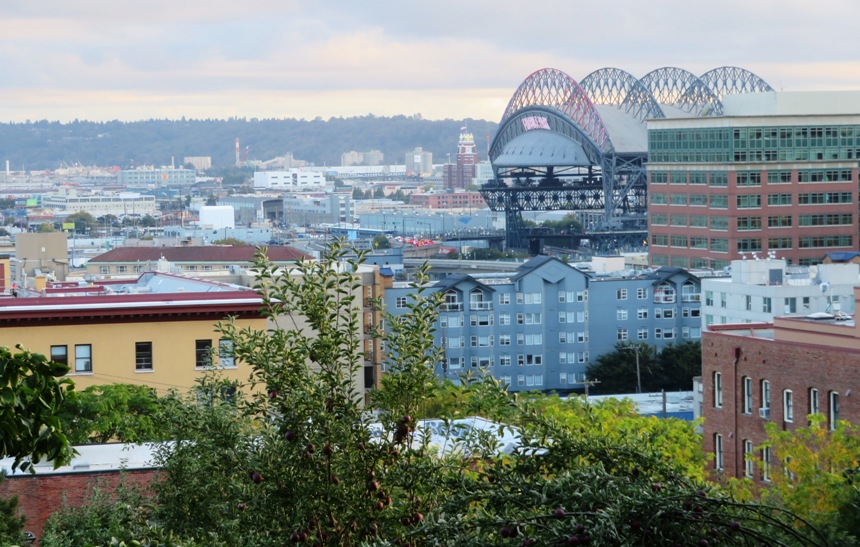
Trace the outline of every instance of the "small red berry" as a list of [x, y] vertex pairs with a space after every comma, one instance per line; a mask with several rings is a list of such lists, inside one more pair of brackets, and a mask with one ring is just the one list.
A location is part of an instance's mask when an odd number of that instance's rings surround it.
[[560, 519], [565, 517], [566, 513], [564, 509], [560, 507], [559, 507], [555, 509], [553, 514], [554, 516], [555, 517]]
[[323, 452], [325, 455], [330, 457], [333, 453], [333, 448], [330, 444], [326, 444], [323, 449]]
[[377, 491], [379, 488], [379, 483], [376, 481], [369, 481], [367, 484], [367, 489], [370, 491]]

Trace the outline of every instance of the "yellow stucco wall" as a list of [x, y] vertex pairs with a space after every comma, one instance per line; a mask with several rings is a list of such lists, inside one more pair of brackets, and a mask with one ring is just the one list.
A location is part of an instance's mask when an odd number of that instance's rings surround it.
[[[80, 389], [93, 385], [116, 383], [144, 384], [153, 387], [162, 395], [173, 387], [184, 393], [194, 386], [194, 381], [204, 370], [195, 367], [196, 359], [195, 340], [209, 339], [217, 350], [219, 337], [212, 320], [147, 322], [37, 327], [12, 327], [0, 329], [0, 345], [12, 348], [19, 343], [30, 351], [50, 356], [51, 345], [68, 345], [69, 365], [74, 372], [75, 344], [92, 344], [92, 373], [72, 373], [68, 375]], [[135, 342], [152, 342], [153, 364], [152, 371], [135, 371]], [[235, 367], [223, 369], [227, 378], [244, 382], [249, 378], [249, 366], [237, 362]], [[265, 319], [236, 320], [239, 328], [265, 329]]]

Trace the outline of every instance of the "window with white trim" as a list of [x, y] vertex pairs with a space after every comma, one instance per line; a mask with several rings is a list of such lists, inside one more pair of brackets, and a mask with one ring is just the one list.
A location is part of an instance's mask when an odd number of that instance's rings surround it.
[[793, 392], [790, 390], [783, 390], [783, 420], [786, 422], [793, 422]]
[[809, 414], [816, 414], [820, 413], [820, 403], [819, 390], [815, 388], [809, 388]]
[[82, 344], [78, 345], [75, 345], [75, 372], [92, 372], [92, 346], [89, 344]]
[[713, 404], [715, 408], [722, 408], [723, 399], [722, 374], [719, 372], [713, 372]]
[[771, 454], [770, 447], [764, 447], [762, 450], [762, 454], [761, 477], [763, 481], [768, 482], [770, 481], [770, 464]]
[[715, 457], [714, 461], [715, 469], [722, 470], [724, 466], [723, 455], [723, 439], [722, 435], [717, 433], [718, 434], [714, 434], [714, 453]]
[[744, 460], [744, 473], [745, 477], [752, 478], [754, 471], [754, 463], [753, 442], [750, 440], [743, 440]]
[[828, 395], [829, 408], [828, 411], [828, 421], [830, 430], [835, 430], [839, 419], [839, 394], [835, 391], [830, 391]]

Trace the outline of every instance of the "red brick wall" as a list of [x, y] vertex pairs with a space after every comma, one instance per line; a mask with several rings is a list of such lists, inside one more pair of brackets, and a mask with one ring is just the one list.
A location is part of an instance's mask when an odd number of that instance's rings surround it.
[[[839, 419], [858, 424], [860, 420], [860, 351], [835, 349], [807, 344], [795, 343], [717, 332], [705, 331], [702, 336], [703, 414], [704, 418], [703, 437], [705, 453], [714, 454], [714, 434], [722, 434], [725, 474], [729, 476], [744, 476], [743, 439], [749, 439], [755, 447], [765, 440], [765, 420], [758, 416], [761, 404], [760, 382], [763, 378], [770, 382], [771, 420], [787, 431], [808, 425], [809, 399], [809, 388], [819, 389], [819, 413], [829, 416], [829, 392], [834, 391], [839, 394]], [[748, 375], [752, 380], [752, 413], [742, 413], [742, 378]], [[783, 422], [783, 393], [785, 389], [793, 391], [794, 418], [792, 422]], [[714, 371], [722, 374], [722, 408], [714, 408]], [[760, 451], [755, 451], [754, 478], [761, 479]], [[770, 461], [772, 469], [778, 469], [779, 455], [773, 454]], [[737, 366], [733, 366], [736, 348], [740, 348]]]
[[7, 498], [17, 495], [20, 508], [26, 518], [25, 530], [32, 532], [41, 539], [44, 525], [51, 514], [66, 505], [76, 507], [83, 505], [92, 486], [98, 485], [104, 488], [115, 488], [122, 476], [127, 485], [149, 486], [158, 470], [148, 470], [139, 470], [96, 472], [85, 472], [45, 475], [25, 475], [8, 477], [0, 486], [0, 497]]

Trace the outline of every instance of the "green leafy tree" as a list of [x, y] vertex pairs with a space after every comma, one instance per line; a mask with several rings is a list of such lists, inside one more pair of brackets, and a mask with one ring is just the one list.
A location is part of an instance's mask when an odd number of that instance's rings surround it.
[[639, 364], [638, 374], [640, 378], [643, 392], [661, 389], [659, 385], [660, 381], [656, 349], [652, 346], [644, 344], [617, 343], [614, 351], [601, 355], [592, 363], [588, 366], [586, 374], [589, 379], [599, 382], [591, 387], [591, 393], [598, 394], [609, 394], [632, 393], [637, 392], [637, 352]]
[[797, 524], [802, 529], [807, 522], [826, 532], [833, 545], [860, 545], [860, 499], [857, 478], [858, 463], [860, 456], [860, 429], [855, 425], [840, 421], [832, 432], [828, 427], [825, 415], [809, 415], [809, 425], [795, 430], [782, 430], [776, 422], [766, 423], [767, 441], [755, 450], [770, 447], [777, 464], [773, 464], [768, 485], [758, 487], [749, 479], [735, 480], [733, 486], [748, 497], [758, 497], [766, 502], [786, 508], [798, 516]]
[[218, 245], [224, 245], [246, 247], [251, 246], [250, 244], [242, 240], [232, 237], [229, 237], [213, 241], [213, 244]]
[[[14, 496], [7, 499], [0, 498], [0, 541], [4, 545], [24, 544], [27, 543], [26, 539], [23, 534], [26, 519], [20, 514], [18, 506], [18, 497]], [[6, 473], [0, 471], [0, 485], [6, 480]]]
[[81, 234], [90, 234], [97, 224], [96, 220], [93, 215], [85, 211], [80, 211], [82, 212], [72, 213], [66, 217], [66, 222], [75, 223], [75, 232]]
[[81, 391], [72, 391], [64, 401], [59, 415], [63, 430], [73, 444], [103, 443], [112, 442], [148, 442], [165, 440], [168, 436], [169, 431], [161, 418], [161, 414], [164, 404], [153, 389], [147, 386], [124, 384], [111, 384], [88, 387]]
[[372, 240], [373, 248], [376, 249], [387, 249], [391, 247], [389, 239], [383, 234], [379, 234], [374, 236]]
[[140, 487], [126, 484], [122, 476], [119, 483], [115, 487], [101, 480], [87, 492], [83, 504], [72, 506], [65, 503], [61, 509], [51, 514], [46, 524], [40, 544], [45, 547], [72, 547], [96, 545], [109, 546], [135, 546], [192, 547], [196, 544], [190, 539], [177, 540], [174, 535], [153, 524], [150, 520], [149, 493]]
[[701, 341], [686, 340], [678, 343], [669, 344], [661, 349], [657, 358], [661, 383], [660, 388], [669, 391], [688, 391], [692, 389], [692, 378], [701, 375], [702, 366], [701, 347]]
[[154, 227], [158, 224], [156, 218], [148, 214], [142, 217], [139, 224], [143, 227]]
[[68, 366], [48, 360], [44, 355], [32, 353], [18, 346], [15, 354], [7, 347], [0, 347], [0, 457], [14, 457], [13, 469], [20, 468], [24, 470], [44, 459], [53, 460], [55, 468], [68, 463], [73, 455], [73, 450], [68, 439], [62, 430], [59, 415], [64, 399], [73, 388], [71, 380], [62, 377], [69, 371]]
[[565, 231], [572, 233], [580, 233], [582, 230], [582, 226], [578, 219], [572, 214], [568, 214], [563, 219], [555, 221], [544, 221], [542, 224], [543, 227], [549, 228], [560, 232]]
[[[386, 317], [386, 371], [381, 388], [366, 401], [354, 386], [363, 369], [363, 340], [356, 303], [364, 296], [354, 272], [363, 256], [349, 260], [343, 242], [336, 242], [320, 262], [302, 261], [290, 276], [258, 254], [255, 267], [269, 330], [240, 329], [230, 320], [217, 326], [222, 337], [233, 342], [235, 358], [253, 371], [246, 385], [227, 385], [215, 375], [203, 379], [187, 400], [175, 398], [166, 417], [175, 428], [177, 441], [160, 446], [158, 460], [163, 466], [150, 523], [175, 538], [208, 545], [281, 545], [291, 542], [325, 545], [672, 545], [824, 545], [824, 540], [812, 529], [795, 529], [792, 514], [751, 501], [742, 502], [717, 486], [700, 482], [702, 452], [667, 451], [665, 445], [688, 435], [685, 448], [700, 440], [693, 433], [652, 418], [635, 417], [628, 402], [596, 407], [576, 398], [567, 401], [533, 394], [508, 394], [506, 386], [483, 374], [464, 375], [459, 384], [440, 384], [434, 374], [440, 358], [430, 325], [434, 325], [440, 296], [423, 292], [427, 270], [418, 273], [415, 292], [403, 315]], [[489, 417], [499, 424], [491, 430], [454, 428], [450, 419], [477, 415]], [[432, 432], [449, 434], [445, 443], [431, 443]], [[502, 444], [496, 434], [501, 431], [515, 438]]]

